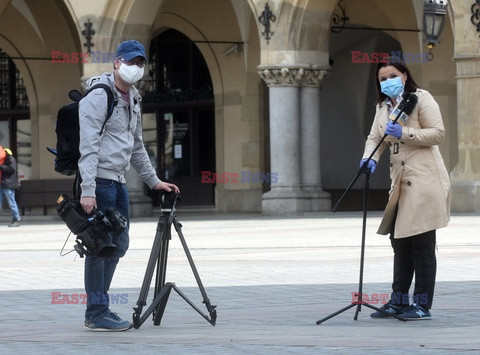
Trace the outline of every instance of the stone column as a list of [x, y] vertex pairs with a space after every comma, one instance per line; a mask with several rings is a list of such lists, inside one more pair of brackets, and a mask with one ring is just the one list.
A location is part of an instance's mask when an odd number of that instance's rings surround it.
[[480, 86], [480, 57], [470, 55], [468, 56], [459, 56], [455, 58], [457, 67], [457, 96], [458, 160], [458, 164], [451, 173], [452, 193], [452, 211], [459, 212], [475, 212], [480, 211], [480, 118], [479, 113], [480, 111], [480, 102], [478, 99], [478, 89]]
[[264, 68], [259, 73], [269, 87], [270, 129], [270, 149], [271, 173], [278, 175], [278, 181], [271, 184], [271, 190], [262, 196], [262, 213], [267, 214], [289, 214], [304, 210], [308, 201], [303, 197], [300, 180], [300, 156], [299, 133], [300, 126], [299, 107], [299, 89], [297, 77], [298, 73], [298, 68]]
[[303, 85], [300, 89], [300, 145], [301, 167], [301, 188], [307, 195], [309, 199], [309, 205], [306, 210], [313, 212], [322, 211], [329, 211], [331, 207], [331, 203], [330, 194], [322, 190], [321, 182], [320, 137], [320, 90], [323, 80], [328, 73], [326, 70], [316, 69], [305, 69], [302, 82]]
[[[326, 210], [330, 208], [328, 197], [321, 189], [319, 154], [320, 147], [319, 138], [319, 97], [312, 83], [319, 78], [323, 78], [325, 72], [322, 70], [298, 67], [260, 68], [259, 74], [269, 87], [270, 101], [270, 148], [271, 172], [278, 174], [278, 182], [271, 184], [271, 190], [263, 195], [262, 202], [262, 212], [266, 214], [284, 214], [320, 210]], [[302, 190], [302, 183], [305, 187], [305, 191]], [[309, 83], [309, 87], [301, 87]]]

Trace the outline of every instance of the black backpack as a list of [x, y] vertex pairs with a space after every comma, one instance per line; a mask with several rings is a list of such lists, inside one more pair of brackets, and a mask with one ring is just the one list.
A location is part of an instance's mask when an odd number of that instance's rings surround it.
[[73, 102], [60, 108], [57, 114], [56, 131], [57, 138], [56, 149], [48, 148], [46, 149], [55, 155], [55, 171], [65, 175], [75, 175], [78, 171], [78, 162], [80, 157], [79, 146], [80, 142], [79, 113], [79, 101], [86, 96], [93, 90], [100, 88], [104, 89], [107, 95], [108, 101], [108, 106], [107, 115], [99, 133], [101, 136], [106, 123], [112, 114], [114, 107], [117, 103], [111, 88], [105, 84], [95, 84], [82, 95], [78, 90], [71, 90], [68, 95]]

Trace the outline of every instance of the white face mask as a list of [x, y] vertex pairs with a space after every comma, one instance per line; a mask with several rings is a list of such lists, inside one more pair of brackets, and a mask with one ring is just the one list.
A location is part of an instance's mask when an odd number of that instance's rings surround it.
[[136, 65], [132, 65], [130, 66], [126, 64], [122, 63], [121, 64], [119, 70], [118, 68], [118, 73], [123, 80], [127, 83], [131, 84], [135, 84], [137, 82], [143, 77], [144, 73], [144, 68], [140, 68]]

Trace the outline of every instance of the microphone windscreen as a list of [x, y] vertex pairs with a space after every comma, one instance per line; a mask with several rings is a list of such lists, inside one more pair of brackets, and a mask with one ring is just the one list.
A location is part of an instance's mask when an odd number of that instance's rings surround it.
[[402, 103], [405, 102], [403, 110], [406, 115], [410, 115], [413, 111], [418, 101], [418, 97], [414, 94], [410, 93], [408, 93], [409, 95], [403, 99]]

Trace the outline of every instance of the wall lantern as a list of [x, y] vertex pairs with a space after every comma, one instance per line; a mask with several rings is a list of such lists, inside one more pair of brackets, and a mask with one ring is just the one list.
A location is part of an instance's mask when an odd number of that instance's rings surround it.
[[433, 59], [432, 49], [433, 49], [436, 43], [439, 43], [439, 38], [443, 30], [445, 24], [448, 4], [448, 0], [424, 0], [423, 28], [426, 37], [425, 42], [427, 42], [427, 46], [430, 50], [427, 56], [427, 58], [429, 61]]

